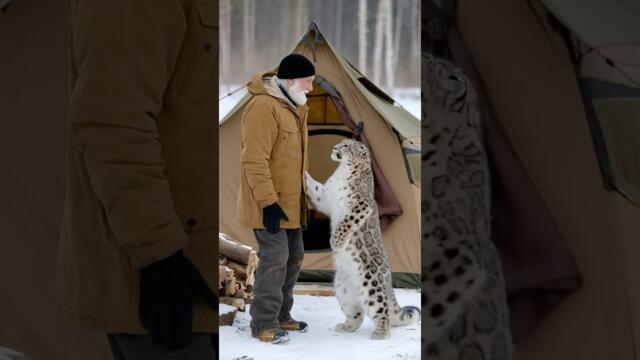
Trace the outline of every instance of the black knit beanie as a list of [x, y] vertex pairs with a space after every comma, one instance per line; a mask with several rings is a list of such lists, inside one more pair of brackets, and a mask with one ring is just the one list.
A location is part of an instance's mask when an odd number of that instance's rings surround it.
[[305, 56], [298, 54], [293, 53], [283, 58], [278, 67], [277, 77], [281, 79], [293, 79], [302, 78], [310, 76], [315, 75], [315, 67]]

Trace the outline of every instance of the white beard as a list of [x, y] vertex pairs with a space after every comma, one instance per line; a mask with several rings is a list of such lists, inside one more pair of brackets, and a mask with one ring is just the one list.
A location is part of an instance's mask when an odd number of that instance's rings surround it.
[[306, 104], [307, 101], [306, 92], [300, 90], [297, 83], [294, 84], [287, 89], [289, 95], [296, 104], [301, 106], [302, 105]]

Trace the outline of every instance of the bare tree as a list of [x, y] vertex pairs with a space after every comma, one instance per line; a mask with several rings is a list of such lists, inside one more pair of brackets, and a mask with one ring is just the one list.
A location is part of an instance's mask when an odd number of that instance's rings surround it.
[[322, 16], [323, 14], [323, 9], [328, 8], [327, 1], [321, 1], [315, 0], [317, 1], [311, 1], [312, 6], [309, 14], [310, 15], [308, 21], [303, 25], [307, 26], [310, 21], [314, 21], [318, 24], [321, 29], [325, 29], [323, 32], [328, 35], [329, 26], [324, 20]]
[[253, 68], [253, 58], [255, 38], [255, 0], [244, 0], [243, 17], [243, 49], [244, 67], [246, 73]]
[[230, 0], [221, 0], [220, 3], [220, 58], [221, 79], [223, 83], [228, 84], [231, 72], [230, 66], [231, 54], [231, 25], [230, 21], [231, 13], [231, 7]]
[[411, 53], [413, 58], [420, 56], [420, 25], [421, 27], [420, 18], [420, 0], [412, 0], [411, 9]]
[[308, 4], [306, 0], [295, 0], [296, 10], [294, 15], [295, 17], [294, 23], [295, 23], [294, 29], [294, 33], [295, 41], [297, 42], [308, 24]]
[[386, 88], [387, 92], [392, 92], [394, 88], [395, 73], [394, 68], [394, 60], [395, 60], [392, 28], [393, 22], [393, 13], [391, 0], [381, 0], [384, 5], [384, 14], [385, 18], [384, 23], [385, 52], [385, 68]]
[[403, 5], [404, 2], [396, 0], [396, 10], [394, 24], [393, 52], [392, 68], [394, 77], [396, 76], [398, 67], [399, 52], [400, 48], [402, 27]]
[[342, 40], [342, 16], [344, 11], [343, 0], [338, 0], [337, 3], [336, 10], [337, 8], [336, 15], [336, 31], [335, 35], [336, 43], [336, 47], [338, 51], [342, 51], [342, 46], [341, 48]]
[[295, 25], [295, 20], [291, 16], [293, 13], [288, 5], [289, 5], [289, 0], [278, 0], [277, 6], [282, 9], [283, 18], [289, 19], [289, 21], [283, 21], [278, 25], [280, 30], [280, 43], [281, 53], [284, 53], [290, 51], [293, 43], [294, 34], [293, 33], [293, 25]]
[[374, 44], [373, 61], [373, 82], [376, 84], [380, 84], [381, 76], [382, 64], [383, 60], [382, 57], [384, 34], [384, 25], [386, 4], [387, 4], [386, 0], [378, 0], [378, 8], [376, 14], [376, 23]]
[[220, 81], [229, 84], [239, 81], [243, 81], [255, 71], [272, 66], [286, 52], [290, 51], [307, 27], [310, 17], [320, 21], [319, 25], [327, 37], [341, 54], [357, 65], [360, 71], [370, 77], [373, 82], [389, 91], [391, 86], [402, 86], [407, 83], [416, 84], [419, 72], [420, 30], [420, 0], [325, 0], [271, 0], [267, 1], [247, 0], [220, 0]]
[[359, 0], [358, 17], [358, 33], [359, 37], [358, 44], [358, 62], [360, 71], [366, 74], [367, 72], [367, 31], [367, 0]]

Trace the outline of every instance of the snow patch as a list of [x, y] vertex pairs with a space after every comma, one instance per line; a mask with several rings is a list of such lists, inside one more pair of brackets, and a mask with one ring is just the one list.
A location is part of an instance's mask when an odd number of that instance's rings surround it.
[[234, 312], [236, 309], [233, 307], [229, 305], [225, 304], [219, 304], [219, 315], [222, 315]]
[[[316, 359], [349, 359], [385, 360], [394, 359], [420, 359], [421, 335], [421, 322], [408, 326], [391, 328], [391, 338], [386, 340], [371, 340], [370, 336], [374, 326], [370, 319], [366, 318], [361, 328], [353, 333], [337, 333], [333, 329], [336, 324], [344, 321], [344, 316], [335, 297], [296, 295], [292, 312], [293, 318], [309, 323], [309, 330], [305, 333], [289, 332], [289, 342], [277, 345], [261, 342], [251, 336], [249, 306], [245, 312], [237, 312], [233, 326], [220, 326], [220, 360], [253, 359], [257, 360]], [[401, 306], [411, 305], [420, 307], [420, 291], [411, 289], [395, 289], [396, 295]]]

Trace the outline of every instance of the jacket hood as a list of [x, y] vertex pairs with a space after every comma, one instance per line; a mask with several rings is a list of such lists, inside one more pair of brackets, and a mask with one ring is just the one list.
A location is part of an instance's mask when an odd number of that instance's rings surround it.
[[251, 80], [248, 86], [248, 92], [253, 95], [268, 95], [276, 98], [285, 103], [290, 105], [295, 109], [298, 107], [294, 104], [285, 96], [280, 88], [277, 83], [276, 79], [276, 75], [275, 71], [267, 71], [265, 72], [260, 72], [254, 75]]

